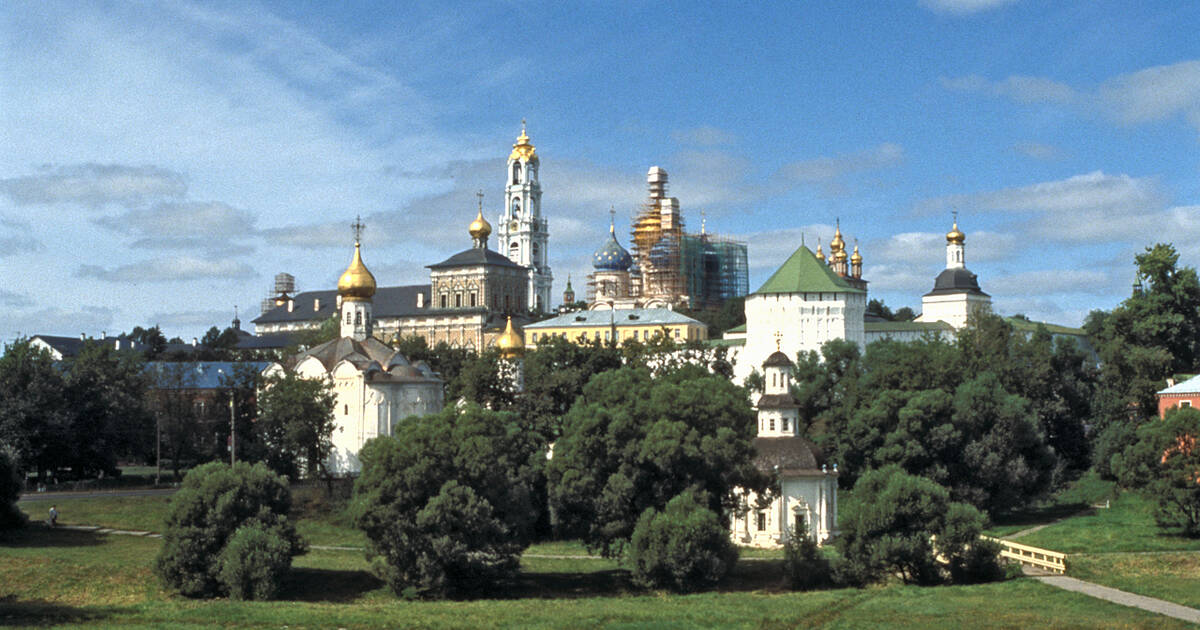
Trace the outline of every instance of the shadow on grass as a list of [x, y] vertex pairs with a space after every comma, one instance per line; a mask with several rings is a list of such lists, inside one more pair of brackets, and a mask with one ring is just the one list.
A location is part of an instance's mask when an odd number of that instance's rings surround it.
[[1060, 519], [1072, 516], [1083, 515], [1095, 512], [1086, 503], [1070, 503], [1039, 507], [1033, 507], [1010, 513], [999, 515], [993, 519], [993, 527], [1018, 527], [1023, 529], [1036, 526], [1049, 524]]
[[56, 528], [51, 528], [42, 523], [31, 523], [20, 529], [10, 531], [0, 534], [0, 546], [16, 548], [45, 547], [72, 547], [95, 546], [104, 544], [104, 535], [89, 531], [81, 531]]
[[384, 582], [364, 570], [342, 570], [307, 568], [297, 568], [293, 567], [278, 599], [285, 600], [311, 602], [330, 602], [334, 603], [354, 601], [366, 593], [384, 587]]
[[0, 626], [8, 627], [19, 626], [48, 626], [66, 623], [76, 623], [105, 620], [123, 609], [112, 607], [76, 607], [39, 600], [17, 600], [15, 596], [0, 596]]
[[[633, 594], [646, 594], [650, 592], [635, 585], [628, 570], [621, 568], [587, 572], [538, 572], [524, 571], [495, 588], [464, 593], [455, 599], [562, 599], [608, 597], [618, 597]], [[731, 572], [717, 587], [707, 590], [714, 592], [784, 591], [783, 560], [740, 560]]]

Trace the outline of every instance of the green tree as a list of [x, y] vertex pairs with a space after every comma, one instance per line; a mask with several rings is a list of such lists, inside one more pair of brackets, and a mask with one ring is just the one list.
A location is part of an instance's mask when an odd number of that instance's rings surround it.
[[531, 428], [538, 431], [550, 442], [561, 436], [563, 418], [582, 393], [587, 382], [596, 374], [621, 367], [621, 353], [610, 345], [595, 341], [579, 344], [555, 336], [539, 342], [535, 349], [527, 351], [524, 362], [525, 376], [525, 391], [517, 400], [517, 410]]
[[718, 515], [707, 507], [708, 501], [691, 491], [686, 491], [668, 501], [662, 512], [653, 507], [647, 508], [639, 518], [632, 535], [630, 559], [634, 581], [645, 588], [667, 588], [679, 592], [698, 590], [717, 584], [736, 563], [738, 552], [730, 539], [728, 528], [723, 525]]
[[[189, 597], [210, 597], [232, 594], [240, 599], [274, 594], [285, 571], [275, 561], [257, 562], [253, 554], [278, 557], [282, 554], [289, 566], [291, 558], [304, 552], [305, 546], [286, 517], [292, 504], [287, 482], [261, 464], [238, 463], [234, 466], [213, 462], [189, 471], [177, 493], [172, 496], [166, 520], [162, 548], [155, 562], [155, 572], [167, 586]], [[239, 541], [231, 554], [225, 552], [232, 539]]]
[[619, 556], [632, 535], [637, 519], [649, 508], [662, 510], [670, 499], [687, 490], [702, 491], [708, 503], [706, 507], [726, 520], [733, 507], [732, 490], [736, 487], [765, 491], [766, 480], [753, 466], [751, 441], [755, 434], [755, 420], [744, 390], [698, 366], [685, 366], [655, 377], [646, 367], [629, 366], [595, 375], [566, 416], [563, 435], [555, 444], [554, 456], [548, 467], [551, 504], [563, 534], [582, 537], [589, 547], [610, 556]]
[[784, 558], [785, 574], [789, 587], [794, 590], [810, 590], [827, 586], [832, 583], [832, 569], [831, 564], [821, 551], [816, 542], [809, 534], [806, 523], [801, 518], [795, 525], [791, 534], [784, 544]]
[[167, 339], [159, 327], [156, 325], [150, 328], [142, 328], [140, 325], [135, 327], [125, 336], [132, 340], [146, 345], [145, 355], [147, 359], [153, 359], [160, 355], [165, 351], [167, 344]]
[[356, 526], [365, 531], [372, 568], [398, 594], [413, 596], [440, 596], [489, 586], [517, 571], [521, 552], [528, 546], [538, 511], [533, 502], [537, 459], [545, 457], [540, 441], [521, 430], [513, 414], [488, 410], [472, 404], [448, 407], [438, 414], [409, 418], [397, 425], [395, 435], [370, 440], [359, 453], [364, 468], [355, 485], [351, 511]]
[[507, 410], [515, 403], [516, 396], [509, 382], [497, 368], [499, 360], [499, 351], [493, 348], [478, 354], [473, 354], [465, 360], [449, 389], [455, 392], [456, 398], [475, 403], [492, 409]]
[[953, 576], [968, 582], [999, 576], [988, 564], [996, 565], [995, 548], [980, 544], [978, 537], [983, 525], [983, 516], [971, 506], [950, 501], [948, 490], [925, 478], [908, 474], [893, 465], [871, 471], [863, 475], [855, 486], [853, 499], [843, 510], [841, 521], [842, 534], [837, 543], [846, 560], [846, 575], [857, 583], [873, 582], [897, 573], [906, 583], [937, 584]]
[[0, 531], [17, 528], [23, 525], [25, 521], [24, 515], [16, 504], [23, 486], [21, 476], [15, 464], [13, 456], [5, 449], [0, 448]]
[[19, 338], [6, 345], [0, 360], [0, 444], [4, 444], [14, 456], [20, 471], [37, 471], [42, 479], [63, 465], [74, 442], [70, 429], [72, 417], [66, 402], [66, 388], [62, 372], [56, 367], [48, 352], [30, 344], [29, 339]]
[[115, 473], [117, 457], [145, 457], [153, 451], [154, 421], [146, 403], [146, 394], [149, 382], [144, 359], [136, 353], [118, 352], [107, 344], [87, 343], [77, 356], [65, 362], [65, 398], [71, 417], [70, 431], [72, 446], [66, 462], [78, 476], [92, 476], [98, 473]]
[[1116, 468], [1124, 485], [1141, 488], [1158, 502], [1155, 519], [1162, 528], [1178, 528], [1185, 536], [1200, 537], [1200, 410], [1188, 407], [1169, 410], [1163, 420], [1143, 423], [1136, 431], [1136, 441], [1116, 459]]
[[290, 372], [266, 378], [258, 398], [258, 417], [256, 423], [260, 439], [266, 450], [265, 462], [273, 470], [294, 479], [302, 470], [308, 478], [327, 475], [327, 461], [332, 449], [332, 432], [335, 426], [334, 416], [335, 398], [330, 384], [324, 380], [307, 379]]

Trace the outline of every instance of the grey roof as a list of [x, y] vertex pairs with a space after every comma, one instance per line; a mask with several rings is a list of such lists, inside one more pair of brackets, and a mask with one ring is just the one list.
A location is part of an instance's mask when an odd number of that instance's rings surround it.
[[255, 373], [260, 372], [268, 366], [269, 362], [252, 361], [248, 362], [148, 362], [145, 367], [145, 371], [152, 376], [153, 389], [221, 389], [229, 386], [224, 380], [234, 375], [240, 365], [245, 370], [251, 370]]
[[952, 325], [940, 320], [933, 322], [899, 321], [865, 321], [864, 326], [864, 332], [923, 332], [936, 333], [954, 330]]
[[642, 309], [592, 310], [582, 311], [566, 314], [524, 326], [525, 330], [545, 328], [605, 326], [615, 322], [618, 327], [634, 325], [671, 325], [686, 324], [703, 325], [701, 322], [671, 310], [665, 309]]
[[348, 337], [342, 337], [319, 345], [293, 357], [291, 362], [294, 366], [306, 358], [313, 357], [319, 360], [327, 371], [343, 360], [349, 361], [359, 369], [367, 372], [367, 380], [375, 382], [390, 381], [421, 382], [442, 382], [423, 361], [413, 365], [400, 353], [373, 337], [358, 341]]
[[298, 335], [295, 333], [282, 333], [258, 335], [253, 335], [241, 330], [237, 330], [238, 340], [235, 348], [241, 350], [264, 349], [282, 349], [296, 344]]
[[788, 367], [793, 365], [793, 364], [786, 354], [781, 351], [777, 350], [769, 356], [763, 363], [763, 367]]
[[756, 408], [761, 409], [772, 409], [797, 408], [800, 406], [794, 397], [790, 394], [775, 394], [771, 395], [761, 395], [756, 404]]
[[1163, 395], [1195, 394], [1200, 392], [1200, 376], [1196, 376], [1170, 387], [1164, 389], [1157, 392], [1158, 395]]
[[522, 269], [526, 269], [526, 267], [516, 264], [503, 255], [487, 248], [471, 248], [458, 253], [439, 263], [426, 266], [431, 269], [465, 266], [490, 265]]
[[760, 470], [771, 472], [777, 469], [781, 472], [810, 472], [819, 471], [826, 462], [825, 456], [816, 445], [804, 438], [803, 437], [760, 437], [754, 439], [753, 446], [756, 452], [755, 463]]
[[[372, 300], [374, 318], [398, 317], [428, 313], [431, 309], [431, 285], [409, 285], [407, 286], [379, 287]], [[278, 306], [253, 320], [254, 324], [276, 323], [317, 320], [334, 317], [337, 305], [337, 290], [308, 291], [297, 294], [293, 299], [293, 310], [289, 313], [286, 305]], [[422, 302], [425, 307], [417, 308], [417, 294], [423, 294]], [[320, 309], [314, 310], [315, 301], [319, 301]]]
[[967, 293], [990, 297], [980, 289], [976, 275], [965, 268], [947, 268], [937, 276], [933, 290], [925, 295], [933, 295], [963, 293]]
[[129, 350], [146, 351], [149, 347], [145, 344], [132, 340], [123, 334], [115, 337], [89, 338], [85, 340], [78, 337], [57, 336], [49, 335], [33, 335], [30, 340], [38, 339], [50, 346], [64, 358], [69, 358], [77, 356], [87, 343], [94, 343], [105, 344], [116, 349], [119, 341], [119, 350]]

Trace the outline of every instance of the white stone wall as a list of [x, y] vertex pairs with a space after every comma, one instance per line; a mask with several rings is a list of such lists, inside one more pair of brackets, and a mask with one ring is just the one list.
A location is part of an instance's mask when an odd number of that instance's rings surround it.
[[773, 352], [779, 349], [793, 360], [800, 351], [818, 351], [825, 342], [835, 339], [847, 339], [861, 346], [865, 346], [864, 318], [867, 298], [865, 293], [793, 293], [789, 294], [753, 294], [747, 297], [745, 305], [747, 329], [745, 346], [738, 354], [734, 369], [735, 382], [741, 382]]
[[[757, 497], [753, 492], [743, 495], [744, 512], [736, 515], [731, 522], [731, 537], [734, 543], [743, 546], [772, 548], [782, 546], [792, 536], [797, 517], [804, 517], [810, 537], [821, 545], [837, 535], [837, 473], [789, 476], [780, 479], [781, 496], [777, 497], [762, 510], [755, 509]], [[764, 528], [759, 529], [761, 512]]]
[[927, 295], [922, 298], [922, 313], [915, 321], [924, 322], [945, 321], [957, 330], [965, 326], [971, 313], [975, 312], [979, 309], [990, 309], [991, 299], [986, 296], [964, 292], [959, 293]]

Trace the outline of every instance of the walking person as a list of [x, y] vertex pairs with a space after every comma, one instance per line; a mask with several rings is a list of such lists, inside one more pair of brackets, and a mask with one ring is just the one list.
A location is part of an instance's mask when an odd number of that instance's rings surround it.
[[52, 505], [49, 510], [48, 525], [52, 527], [56, 526], [58, 516], [58, 512], [55, 505]]

